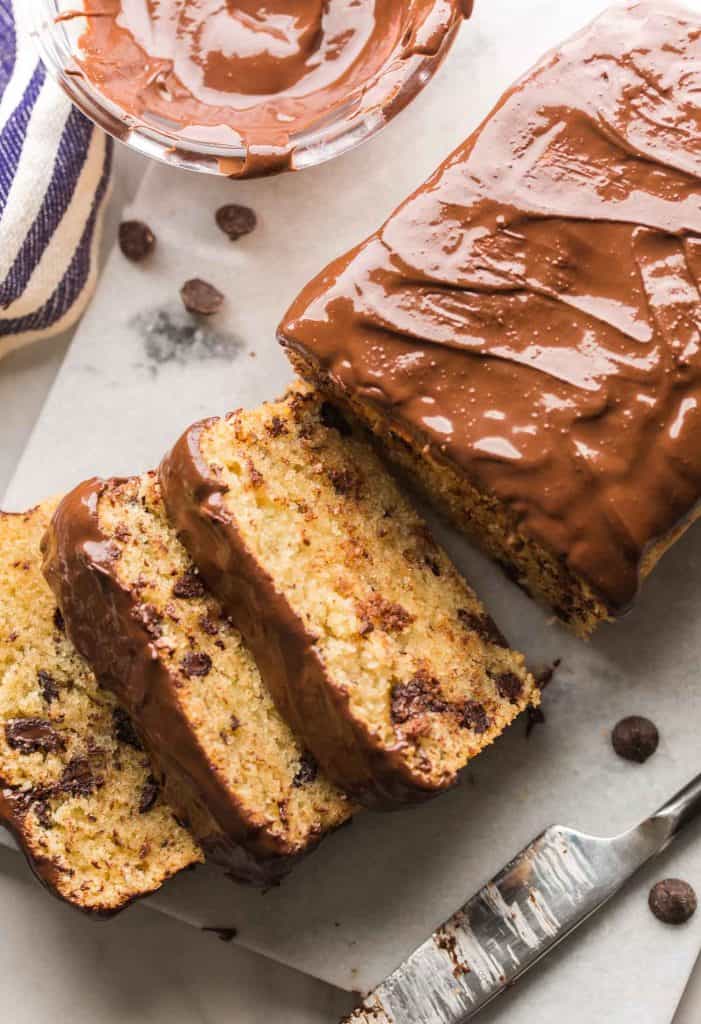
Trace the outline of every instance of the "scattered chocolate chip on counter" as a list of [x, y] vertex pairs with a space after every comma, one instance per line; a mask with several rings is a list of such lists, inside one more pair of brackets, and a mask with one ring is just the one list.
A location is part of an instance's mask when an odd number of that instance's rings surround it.
[[253, 231], [257, 224], [257, 216], [251, 208], [238, 204], [226, 204], [217, 210], [215, 216], [216, 223], [223, 233], [227, 235], [231, 241], [235, 241]]
[[194, 278], [185, 282], [180, 291], [182, 302], [188, 312], [204, 316], [211, 316], [220, 310], [224, 300], [224, 295], [214, 286], [199, 278]]
[[133, 262], [140, 262], [147, 258], [154, 250], [156, 242], [155, 236], [151, 229], [144, 222], [137, 220], [131, 220], [120, 223], [118, 231], [118, 239], [120, 248], [125, 257]]
[[685, 881], [678, 879], [671, 878], [657, 882], [650, 890], [648, 902], [651, 911], [663, 923], [675, 925], [683, 924], [691, 918], [697, 909], [697, 898], [694, 889]]
[[617, 723], [612, 732], [611, 739], [614, 750], [619, 757], [638, 763], [644, 763], [656, 751], [659, 741], [659, 733], [653, 722], [642, 716], [633, 715], [625, 718]]

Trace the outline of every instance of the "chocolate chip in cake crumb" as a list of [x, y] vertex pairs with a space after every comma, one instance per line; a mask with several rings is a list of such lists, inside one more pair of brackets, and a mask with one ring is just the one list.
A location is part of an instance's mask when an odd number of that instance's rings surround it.
[[230, 240], [235, 241], [253, 231], [257, 224], [257, 216], [252, 208], [239, 204], [232, 203], [221, 206], [215, 213], [215, 220], [217, 225], [223, 233], [227, 235]]
[[160, 611], [152, 604], [145, 603], [137, 606], [136, 611], [137, 616], [151, 636], [160, 637], [162, 632], [162, 627], [161, 625], [163, 617]]
[[360, 499], [362, 492], [362, 484], [358, 476], [350, 470], [346, 469], [331, 469], [328, 474], [331, 484], [338, 495], [354, 497]]
[[240, 720], [234, 713], [230, 717], [230, 728], [232, 732], [236, 732], [240, 728], [241, 724]]
[[216, 314], [222, 307], [224, 300], [224, 295], [214, 286], [199, 278], [194, 278], [185, 282], [180, 291], [182, 302], [188, 312], [199, 315], [208, 316]]
[[502, 648], [508, 648], [508, 643], [492, 618], [486, 613], [480, 614], [467, 609], [460, 608], [457, 612], [458, 617], [464, 626], [477, 634], [483, 641]]
[[238, 930], [234, 927], [203, 926], [201, 931], [210, 932], [216, 935], [222, 942], [231, 942], [238, 934]]
[[494, 677], [494, 680], [498, 693], [503, 700], [508, 700], [512, 703], [516, 703], [523, 691], [523, 682], [518, 676], [511, 672], [506, 672]]
[[252, 487], [257, 488], [261, 486], [264, 482], [264, 478], [251, 459], [247, 458], [246, 462], [248, 470], [249, 478]]
[[142, 789], [140, 796], [138, 809], [140, 814], [144, 814], [151, 810], [156, 803], [158, 799], [160, 791], [158, 784], [153, 776], [154, 775], [150, 775], [147, 780]]
[[272, 437], [276, 438], [289, 433], [288, 429], [283, 419], [279, 416], [275, 415], [271, 419], [270, 423], [266, 424], [266, 430]]
[[101, 777], [94, 774], [88, 757], [79, 756], [71, 759], [63, 772], [58, 785], [61, 790], [70, 795], [86, 797], [91, 795], [93, 791], [105, 782]]
[[53, 623], [55, 628], [58, 632], [65, 633], [65, 622], [61, 611], [59, 607], [56, 607], [53, 614]]
[[440, 697], [439, 683], [424, 670], [420, 670], [409, 682], [396, 684], [391, 690], [390, 703], [390, 714], [392, 721], [396, 724], [402, 725], [411, 719], [427, 712], [440, 713], [449, 709], [449, 704]]
[[65, 740], [48, 720], [36, 717], [10, 719], [5, 725], [5, 735], [7, 743], [10, 747], [24, 754], [39, 752], [46, 753], [61, 751], [65, 749]]
[[42, 697], [45, 702], [50, 705], [54, 700], [58, 699], [59, 693], [59, 688], [57, 682], [47, 671], [40, 669], [37, 673], [38, 684], [41, 691]]
[[140, 262], [147, 258], [154, 250], [156, 242], [155, 235], [147, 224], [139, 220], [130, 220], [120, 223], [118, 231], [118, 242], [123, 255], [132, 262]]
[[409, 625], [415, 621], [415, 616], [410, 613], [398, 603], [389, 601], [377, 593], [372, 595], [358, 604], [358, 614], [361, 621], [360, 635], [367, 635], [373, 628], [377, 628], [387, 633], [400, 633]]
[[212, 661], [209, 655], [204, 652], [189, 652], [181, 659], [181, 671], [188, 677], [203, 677], [208, 675], [212, 667]]
[[459, 718], [459, 723], [463, 728], [467, 728], [480, 735], [487, 731], [490, 723], [486, 710], [482, 704], [473, 700], [467, 700], [460, 711]]
[[697, 909], [697, 899], [695, 891], [690, 884], [680, 879], [670, 878], [658, 882], [651, 888], [648, 899], [648, 903], [651, 911], [663, 923], [675, 925], [683, 924], [691, 918]]
[[318, 774], [318, 764], [311, 753], [305, 752], [302, 756], [296, 773], [293, 779], [292, 784], [294, 788], [300, 788], [313, 782], [316, 778]]
[[643, 763], [656, 751], [659, 741], [659, 734], [657, 728], [651, 720], [642, 716], [633, 715], [620, 720], [613, 729], [611, 736], [612, 745], [617, 755], [624, 759], [638, 763]]
[[327, 428], [337, 430], [340, 435], [344, 437], [352, 436], [352, 428], [336, 405], [328, 401], [324, 401], [320, 408], [320, 419], [322, 424]]
[[120, 707], [115, 707], [112, 712], [113, 727], [116, 739], [120, 742], [138, 751], [144, 750], [130, 718], [126, 711]]
[[205, 587], [201, 577], [195, 570], [189, 570], [176, 580], [172, 592], [174, 597], [179, 598], [186, 599], [202, 597], [205, 592]]
[[203, 632], [210, 636], [216, 636], [220, 630], [217, 624], [210, 617], [205, 615], [200, 617], [199, 621], [199, 625]]
[[42, 828], [49, 830], [53, 827], [53, 819], [51, 813], [51, 809], [48, 801], [44, 799], [39, 799], [31, 805], [37, 820]]

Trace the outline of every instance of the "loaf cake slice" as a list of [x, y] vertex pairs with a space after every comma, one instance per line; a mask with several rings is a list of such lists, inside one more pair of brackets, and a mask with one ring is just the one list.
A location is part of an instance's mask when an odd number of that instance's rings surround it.
[[209, 857], [223, 864], [239, 879], [258, 884], [273, 883], [328, 832], [348, 820], [353, 809], [348, 799], [318, 771], [315, 763], [278, 714], [247, 648], [205, 586], [168, 522], [154, 473], [139, 478], [85, 482], [63, 500], [53, 517], [45, 543], [45, 572], [61, 606], [69, 635], [106, 687], [112, 690], [129, 711], [157, 768], [169, 801], [190, 825]]
[[459, 771], [537, 695], [521, 655], [511, 651], [473, 593], [432, 538], [359, 432], [336, 408], [301, 386], [282, 401], [199, 423], [187, 431], [161, 465], [160, 477], [168, 513], [205, 578], [243, 633], [282, 712], [330, 776], [356, 800], [384, 807], [424, 799], [455, 783]]
[[172, 810], [162, 799], [147, 758], [129, 720], [110, 693], [104, 692], [66, 637], [62, 618], [41, 572], [40, 542], [55, 504], [48, 502], [24, 514], [0, 514], [0, 822], [14, 834], [38, 878], [56, 895], [81, 910], [101, 915], [114, 914], [132, 901], [158, 889], [167, 878], [204, 858], [189, 832], [175, 821]]
[[701, 512], [701, 111], [696, 70], [701, 66], [701, 16], [671, 3], [616, 4], [584, 31], [547, 57], [503, 96], [488, 119], [374, 235], [322, 271], [296, 299], [280, 326], [280, 338], [300, 376], [353, 409], [422, 488], [526, 590], [550, 604], [561, 620], [582, 635], [626, 611], [658, 559]]

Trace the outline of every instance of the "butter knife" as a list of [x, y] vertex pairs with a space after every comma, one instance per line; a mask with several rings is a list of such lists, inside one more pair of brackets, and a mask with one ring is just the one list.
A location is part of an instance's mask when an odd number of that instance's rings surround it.
[[350, 1024], [464, 1024], [519, 978], [609, 900], [637, 870], [667, 847], [680, 831], [701, 813], [701, 774], [644, 821], [622, 834], [605, 839], [559, 825], [552, 825], [526, 847], [366, 998], [361, 1007], [345, 1020]]

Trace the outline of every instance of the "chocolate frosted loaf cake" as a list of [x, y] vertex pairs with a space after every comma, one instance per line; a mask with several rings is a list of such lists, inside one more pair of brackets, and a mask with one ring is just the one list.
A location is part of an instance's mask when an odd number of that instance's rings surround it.
[[283, 321], [279, 336], [299, 374], [353, 409], [434, 499], [524, 587], [550, 604], [561, 619], [582, 634], [626, 610], [658, 558], [699, 513], [701, 492], [701, 111], [698, 90], [701, 47], [701, 17], [673, 5], [644, 2], [615, 7], [541, 63], [503, 97], [489, 118], [371, 238], [330, 266], [300, 294]]
[[460, 577], [358, 431], [334, 406], [301, 387], [282, 401], [197, 424], [187, 431], [161, 465], [160, 477], [168, 513], [205, 578], [241, 630], [284, 717], [292, 724], [331, 778], [357, 800], [383, 807], [423, 799], [453, 784], [459, 771], [502, 731], [536, 694], [522, 657], [510, 650], [472, 591]]
[[175, 821], [170, 807], [162, 800], [147, 758], [129, 720], [111, 695], [102, 689], [66, 637], [63, 621], [41, 572], [40, 543], [55, 503], [46, 503], [25, 514], [0, 514], [0, 820], [17, 838], [38, 878], [55, 894], [81, 910], [102, 915], [115, 913], [137, 898], [157, 890], [167, 878], [204, 858], [190, 834]]
[[353, 809], [347, 798], [330, 784], [278, 714], [249, 652], [206, 588], [168, 522], [154, 474], [137, 479], [85, 482], [62, 501], [53, 517], [45, 543], [45, 571], [65, 618], [68, 634], [102, 681], [129, 710], [161, 777], [169, 802], [189, 824], [208, 855], [243, 880], [267, 885], [283, 874], [327, 833], [347, 820]]

